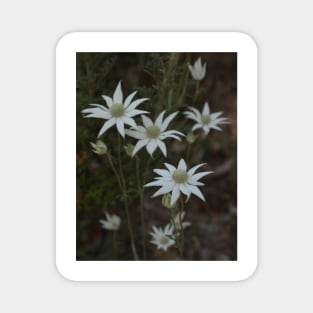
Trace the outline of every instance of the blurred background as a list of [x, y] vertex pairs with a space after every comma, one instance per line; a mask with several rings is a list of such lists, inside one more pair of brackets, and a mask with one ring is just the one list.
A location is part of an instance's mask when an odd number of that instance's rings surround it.
[[[148, 260], [237, 260], [237, 254], [237, 57], [236, 53], [77, 53], [77, 136], [76, 140], [77, 178], [76, 182], [77, 202], [77, 246], [76, 250], [77, 260], [112, 260], [112, 232], [102, 229], [98, 219], [105, 219], [105, 212], [118, 214], [122, 219], [121, 226], [117, 233], [118, 260], [132, 260], [126, 219], [120, 192], [116, 179], [105, 157], [94, 154], [89, 142], [95, 142], [98, 132], [103, 124], [103, 120], [83, 118], [81, 111], [91, 103], [105, 104], [101, 95], [112, 96], [118, 83], [121, 79], [124, 96], [138, 89], [137, 98], [150, 98], [138, 107], [152, 113], [148, 115], [153, 119], [165, 108], [168, 113], [176, 111], [183, 112], [191, 105], [201, 111], [206, 100], [209, 104], [212, 112], [223, 111], [223, 117], [230, 118], [230, 124], [222, 125], [223, 132], [213, 130], [206, 136], [199, 136], [191, 148], [191, 166], [204, 162], [208, 164], [199, 170], [215, 171], [201, 180], [206, 185], [200, 188], [207, 201], [205, 203], [192, 195], [185, 207], [186, 214], [185, 219], [193, 224], [185, 230], [185, 251], [182, 259], [176, 249], [172, 247], [167, 251], [157, 250], [155, 245], [150, 244], [151, 237], [149, 233], [153, 225], [164, 227], [169, 221], [167, 209], [162, 206], [161, 197], [151, 198], [156, 188], [145, 188], [144, 203]], [[127, 183], [131, 217], [139, 256], [142, 255], [141, 241], [143, 236], [140, 226], [140, 214], [138, 210], [138, 191], [136, 187], [136, 163], [124, 152], [122, 156]], [[155, 152], [147, 178], [148, 183], [154, 176], [152, 168], [163, 168], [164, 161], [176, 166], [179, 159], [186, 156], [187, 141], [165, 140], [168, 152], [168, 158], [164, 158], [159, 150]], [[195, 97], [196, 83], [189, 73], [187, 65], [196, 61], [199, 56], [206, 65], [206, 76], [200, 82], [199, 94]], [[168, 127], [187, 134], [194, 123], [186, 118], [180, 113]], [[113, 127], [99, 138], [104, 141], [113, 155], [116, 155], [117, 128]], [[138, 154], [144, 166], [149, 156], [144, 147]], [[125, 136], [125, 143], [135, 144], [136, 140]], [[141, 118], [136, 118], [137, 124], [141, 124]]]

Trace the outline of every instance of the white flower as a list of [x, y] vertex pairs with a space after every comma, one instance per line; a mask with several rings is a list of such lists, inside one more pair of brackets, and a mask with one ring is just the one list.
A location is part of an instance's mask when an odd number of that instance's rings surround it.
[[185, 136], [180, 132], [175, 130], [171, 130], [165, 131], [169, 124], [177, 114], [178, 112], [173, 113], [163, 120], [164, 115], [166, 111], [162, 111], [159, 115], [154, 122], [149, 118], [143, 115], [141, 116], [142, 120], [144, 126], [138, 126], [136, 130], [126, 130], [126, 134], [134, 138], [139, 139], [133, 151], [132, 155], [134, 156], [139, 150], [145, 146], [148, 153], [152, 156], [153, 152], [159, 147], [165, 157], [167, 156], [167, 152], [165, 144], [163, 142], [164, 139], [169, 138], [173, 138], [178, 140], [182, 140], [177, 136]]
[[106, 220], [99, 220], [99, 221], [101, 224], [102, 228], [109, 230], [118, 230], [120, 227], [121, 220], [120, 217], [114, 214], [111, 215], [105, 212]]
[[124, 124], [126, 124], [136, 128], [137, 126], [133, 118], [135, 116], [141, 114], [148, 113], [147, 111], [137, 110], [136, 107], [148, 99], [146, 98], [138, 99], [132, 102], [133, 99], [137, 92], [137, 91], [132, 92], [123, 102], [123, 95], [121, 87], [121, 80], [117, 86], [115, 90], [112, 98], [106, 95], [102, 95], [103, 99], [106, 101], [107, 107], [97, 104], [89, 104], [96, 108], [89, 108], [82, 110], [82, 113], [88, 114], [84, 117], [99, 118], [107, 120], [99, 131], [98, 136], [99, 137], [115, 124], [121, 136], [125, 136]]
[[163, 249], [165, 252], [171, 246], [175, 244], [175, 241], [170, 237], [174, 237], [173, 230], [173, 226], [172, 226], [168, 224], [164, 229], [164, 230], [161, 228], [157, 228], [156, 226], [152, 226], [153, 230], [153, 232], [150, 232], [151, 236], [153, 237], [151, 241], [150, 242], [156, 245], [158, 249]]
[[228, 124], [228, 118], [219, 117], [224, 113], [222, 112], [218, 112], [210, 114], [210, 110], [208, 102], [205, 102], [202, 112], [201, 114], [199, 110], [198, 110], [192, 107], [188, 108], [192, 111], [188, 111], [184, 112], [187, 118], [194, 120], [197, 123], [192, 127], [192, 131], [196, 130], [197, 129], [202, 128], [206, 135], [210, 132], [210, 129], [215, 129], [221, 131], [222, 129], [217, 125], [222, 124]]
[[190, 64], [188, 66], [192, 76], [194, 80], [199, 80], [199, 81], [203, 79], [206, 73], [206, 62], [202, 67], [201, 58], [202, 57], [199, 57], [192, 67]]
[[171, 223], [174, 227], [175, 230], [181, 230], [180, 219], [179, 217], [181, 216], [182, 226], [183, 230], [184, 229], [190, 226], [191, 224], [191, 222], [185, 221], [187, 222], [183, 222], [183, 220], [185, 216], [185, 212], [180, 213], [180, 212], [176, 214], [173, 220], [172, 222], [171, 220]]
[[202, 172], [195, 174], [196, 170], [206, 164], [204, 163], [200, 164], [193, 167], [187, 171], [187, 166], [184, 160], [182, 158], [179, 162], [177, 169], [172, 165], [165, 163], [164, 164], [167, 168], [167, 170], [163, 169], [154, 169], [153, 171], [161, 177], [156, 177], [154, 181], [149, 183], [145, 185], [145, 187], [156, 186], [163, 186], [155, 193], [154, 193], [153, 197], [165, 194], [171, 192], [171, 198], [170, 205], [173, 206], [180, 196], [181, 192], [187, 196], [186, 202], [192, 193], [201, 199], [201, 200], [205, 201], [205, 199], [199, 188], [196, 186], [203, 186], [204, 184], [197, 181], [202, 177], [213, 172]]

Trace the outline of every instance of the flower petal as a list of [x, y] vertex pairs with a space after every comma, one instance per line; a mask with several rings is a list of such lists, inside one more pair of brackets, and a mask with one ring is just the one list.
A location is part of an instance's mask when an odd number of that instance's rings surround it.
[[165, 131], [169, 124], [175, 117], [178, 113], [179, 112], [175, 112], [171, 114], [163, 121], [161, 128], [161, 131]]
[[198, 129], [203, 127], [203, 125], [198, 123], [196, 124], [192, 127], [192, 131], [194, 131]]
[[216, 112], [211, 114], [210, 116], [211, 120], [215, 120], [216, 119], [224, 113], [221, 111], [220, 112]]
[[114, 118], [111, 119], [105, 122], [101, 129], [100, 130], [97, 137], [99, 137], [104, 133], [111, 127], [116, 123], [116, 119]]
[[148, 98], [140, 98], [142, 99], [138, 99], [133, 102], [126, 108], [126, 112], [129, 112], [133, 110], [143, 102], [149, 100]]
[[141, 132], [133, 130], [126, 129], [125, 131], [126, 135], [127, 135], [133, 138], [138, 139], [144, 139], [146, 138], [145, 134], [144, 134]]
[[154, 124], [160, 128], [161, 130], [162, 125], [163, 117], [165, 113], [165, 111], [163, 111], [158, 115], [157, 119], [156, 119]]
[[167, 157], [167, 152], [165, 144], [160, 140], [157, 140], [157, 144], [165, 157]]
[[191, 181], [195, 182], [202, 178], [203, 177], [214, 172], [210, 171], [205, 171], [207, 172], [202, 172], [195, 174], [188, 178], [188, 182]]
[[148, 152], [152, 157], [153, 153], [157, 147], [158, 145], [157, 146], [157, 141], [154, 139], [153, 139], [149, 141], [146, 147], [146, 148]]
[[117, 86], [113, 95], [113, 103], [122, 104], [123, 104], [123, 95], [121, 87], [121, 82], [120, 80]]
[[193, 175], [196, 171], [197, 169], [207, 164], [208, 163], [203, 163], [199, 164], [195, 166], [190, 169], [189, 170], [187, 173], [189, 177]]
[[205, 102], [202, 112], [202, 115], [209, 115], [210, 113], [209, 105], [208, 102]]
[[167, 168], [171, 174], [177, 169], [172, 165], [167, 163], [165, 163], [163, 164], [167, 167]]
[[123, 118], [122, 116], [122, 121], [126, 124], [131, 126], [136, 129], [137, 127], [137, 125], [134, 119], [126, 116], [124, 116]]
[[144, 187], [158, 186], [162, 186], [164, 185], [164, 181], [163, 181], [158, 180], [154, 181], [144, 185]]
[[138, 92], [136, 91], [135, 91], [129, 95], [128, 96], [125, 100], [124, 104], [124, 108], [127, 108], [136, 94]]
[[134, 156], [137, 152], [147, 144], [149, 140], [147, 139], [141, 139], [143, 140], [139, 140], [136, 144], [133, 151], [132, 155]]
[[185, 161], [183, 160], [185, 159], [182, 159], [179, 161], [178, 168], [180, 170], [186, 171], [187, 170], [187, 166]]
[[166, 170], [162, 169], [153, 169], [154, 172], [159, 175], [164, 177], [165, 178], [171, 178], [172, 176], [170, 172]]
[[153, 125], [153, 123], [151, 119], [144, 115], [141, 116], [144, 126], [146, 127], [146, 128]]
[[106, 103], [109, 108], [112, 106], [113, 102], [112, 98], [105, 95], [102, 95], [102, 97], [106, 102]]
[[99, 104], [89, 104], [90, 106], [94, 106], [99, 108], [107, 112], [109, 111], [108, 108], [105, 107]]
[[198, 120], [198, 122], [200, 122], [202, 118], [200, 111], [192, 107], [189, 107], [190, 110], [194, 113]]
[[171, 191], [172, 191], [173, 185], [174, 187], [174, 182], [164, 182], [164, 185], [156, 192], [151, 196], [154, 197], [165, 194]]
[[188, 188], [191, 192], [192, 193], [198, 197], [205, 202], [205, 199], [203, 195], [198, 187], [192, 185], [188, 185]]
[[123, 120], [120, 118], [118, 118], [116, 124], [117, 128], [119, 132], [123, 138], [125, 137], [125, 133]]
[[189, 190], [187, 185], [185, 184], [179, 184], [179, 188], [182, 193], [184, 193], [187, 197], [186, 203], [189, 199], [191, 194], [191, 191]]
[[178, 199], [180, 195], [180, 192], [178, 187], [176, 186], [178, 185], [174, 185], [173, 190], [171, 195], [171, 199], [170, 204], [172, 207]]
[[82, 110], [82, 113], [86, 114], [88, 114], [83, 117], [87, 118], [95, 118], [110, 119], [112, 117], [110, 113], [107, 111], [103, 110], [99, 108], [89, 108]]
[[125, 112], [125, 116], [132, 117], [133, 117], [140, 114], [145, 114], [149, 113], [148, 111], [140, 110], [133, 110], [129, 112]]

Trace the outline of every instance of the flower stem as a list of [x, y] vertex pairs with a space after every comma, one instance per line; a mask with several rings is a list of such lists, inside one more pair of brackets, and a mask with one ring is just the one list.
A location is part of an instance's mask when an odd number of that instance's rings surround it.
[[118, 259], [117, 252], [116, 237], [117, 231], [115, 230], [113, 230], [113, 237], [112, 241], [113, 249], [113, 259], [116, 260]]
[[180, 230], [180, 234], [181, 238], [180, 243], [180, 253], [181, 257], [183, 256], [184, 248], [184, 234], [182, 222], [182, 217], [181, 219], [184, 209], [184, 202], [181, 196], [180, 199], [180, 203], [181, 203], [180, 207], [179, 216]]
[[142, 185], [142, 187], [140, 182], [139, 163], [139, 157], [136, 156], [136, 167], [137, 183], [138, 191], [140, 194], [140, 204], [139, 204], [141, 220], [142, 233], [142, 237], [143, 255], [143, 259], [146, 260], [146, 235], [145, 222], [143, 205], [144, 193], [144, 187], [143, 189], [144, 181]]
[[200, 81], [197, 80], [196, 82], [196, 86], [194, 100], [194, 106], [196, 103], [196, 101], [199, 94], [199, 89]]
[[186, 160], [187, 166], [191, 165], [190, 164], [191, 149], [191, 145], [188, 141], [187, 145]]
[[117, 179], [119, 186], [122, 192], [123, 188], [118, 172], [115, 166], [114, 165], [113, 160], [112, 162], [112, 158], [110, 154], [111, 153], [108, 153], [106, 154], [110, 165]]
[[125, 209], [127, 218], [129, 234], [130, 234], [131, 246], [133, 254], [134, 259], [138, 261], [138, 257], [135, 244], [133, 231], [132, 228], [129, 211], [128, 202], [126, 191], [126, 183], [123, 171], [122, 163], [121, 158], [121, 140], [119, 134], [118, 136], [118, 160], [120, 176], [121, 181], [122, 191]]

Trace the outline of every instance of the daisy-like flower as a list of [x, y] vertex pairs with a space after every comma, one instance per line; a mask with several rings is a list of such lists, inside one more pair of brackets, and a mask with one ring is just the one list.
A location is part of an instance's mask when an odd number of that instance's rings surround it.
[[190, 71], [193, 78], [194, 79], [199, 81], [203, 79], [206, 73], [206, 62], [202, 67], [201, 57], [199, 57], [196, 62], [195, 62], [193, 66], [189, 64], [188, 66]]
[[196, 124], [192, 127], [192, 131], [196, 130], [197, 129], [202, 128], [206, 136], [210, 131], [210, 129], [215, 129], [221, 131], [223, 130], [217, 125], [222, 124], [227, 124], [229, 123], [228, 118], [219, 117], [224, 113], [222, 112], [210, 113], [210, 110], [208, 102], [205, 102], [202, 112], [201, 114], [199, 110], [198, 110], [192, 107], [188, 108], [192, 111], [185, 111], [184, 113], [186, 117], [196, 122]]
[[168, 224], [168, 226], [167, 224], [163, 230], [160, 226], [160, 228], [155, 227], [157, 226], [152, 226], [154, 232], [150, 232], [152, 239], [150, 242], [156, 245], [158, 249], [163, 249], [165, 252], [171, 246], [175, 244], [175, 241], [171, 238], [174, 237], [173, 229], [173, 226]]
[[99, 221], [101, 224], [102, 228], [109, 230], [117, 230], [120, 228], [121, 218], [118, 216], [114, 214], [111, 215], [105, 212], [106, 220], [99, 220]]
[[126, 130], [126, 134], [134, 138], [139, 139], [132, 153], [133, 156], [142, 148], [145, 146], [148, 153], [152, 156], [153, 152], [159, 147], [165, 157], [167, 156], [167, 152], [166, 147], [163, 140], [167, 138], [173, 138], [178, 140], [182, 140], [177, 136], [184, 136], [184, 134], [178, 131], [174, 130], [170, 130], [166, 131], [169, 124], [177, 114], [178, 112], [173, 113], [163, 120], [164, 115], [166, 111], [162, 111], [159, 115], [154, 122], [149, 118], [144, 115], [141, 116], [142, 120], [144, 126], [138, 126], [136, 130]]
[[202, 172], [195, 174], [196, 170], [206, 164], [204, 163], [195, 166], [188, 170], [185, 162], [182, 158], [178, 164], [177, 168], [167, 163], [164, 163], [167, 169], [154, 169], [153, 171], [161, 177], [156, 177], [154, 181], [149, 183], [145, 185], [145, 187], [158, 186], [162, 186], [157, 192], [153, 194], [153, 198], [154, 197], [165, 194], [171, 192], [171, 198], [170, 205], [173, 206], [180, 196], [181, 193], [187, 196], [186, 202], [189, 199], [191, 194], [193, 194], [200, 198], [201, 200], [205, 201], [205, 199], [199, 188], [196, 186], [201, 186], [205, 185], [197, 180], [213, 172]]
[[82, 110], [82, 113], [86, 114], [85, 117], [98, 118], [107, 120], [99, 131], [98, 136], [99, 137], [115, 124], [118, 131], [123, 138], [125, 135], [124, 123], [137, 129], [137, 126], [133, 117], [137, 115], [142, 114], [149, 113], [146, 111], [136, 109], [138, 105], [147, 100], [147, 98], [138, 99], [132, 102], [133, 99], [137, 92], [137, 91], [132, 92], [123, 102], [123, 93], [121, 87], [121, 80], [117, 86], [115, 90], [112, 98], [106, 95], [102, 95], [103, 99], [106, 101], [107, 107], [105, 107], [99, 104], [89, 104], [95, 108], [89, 108]]
[[172, 222], [171, 220], [171, 223], [173, 226], [175, 230], [181, 230], [180, 219], [180, 217], [181, 215], [182, 227], [184, 229], [190, 226], [192, 222], [184, 221], [183, 220], [185, 216], [185, 212], [184, 211], [181, 213], [177, 213], [174, 218]]

